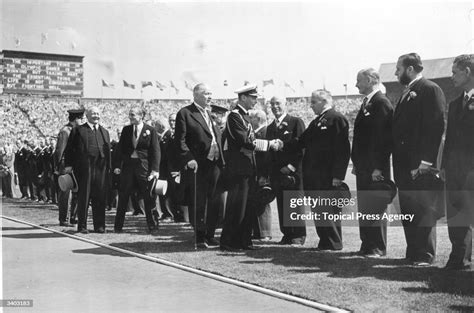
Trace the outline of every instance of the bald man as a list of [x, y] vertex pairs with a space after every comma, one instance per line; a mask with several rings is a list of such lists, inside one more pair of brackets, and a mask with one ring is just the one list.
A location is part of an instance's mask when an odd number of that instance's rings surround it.
[[[215, 196], [217, 183], [223, 165], [225, 164], [221, 145], [221, 133], [216, 124], [212, 119], [210, 114], [212, 95], [210, 88], [204, 84], [199, 84], [194, 87], [193, 94], [194, 100], [192, 104], [181, 109], [176, 116], [175, 139], [175, 147], [179, 162], [179, 168], [185, 169], [185, 179], [190, 185], [194, 186], [193, 172], [196, 176], [196, 182], [194, 190], [196, 190], [196, 211], [191, 204], [189, 218], [196, 231], [196, 245], [200, 248], [206, 248], [210, 246], [217, 246], [219, 242], [214, 237], [218, 216], [217, 206], [211, 205]], [[197, 219], [194, 226], [194, 215]], [[188, 196], [193, 197], [192, 192]]]
[[[306, 237], [306, 227], [304, 221], [298, 222], [293, 222], [293, 225], [289, 225], [285, 222], [283, 198], [284, 190], [302, 190], [303, 186], [302, 177], [302, 164], [303, 152], [299, 151], [295, 153], [284, 151], [270, 151], [270, 155], [269, 174], [272, 187], [276, 194], [280, 228], [283, 236], [279, 244], [286, 245], [304, 245]], [[271, 109], [276, 119], [267, 127], [266, 140], [281, 139], [284, 143], [300, 136], [305, 130], [304, 122], [299, 118], [288, 114], [286, 97], [280, 96], [273, 96], [270, 101]], [[293, 184], [287, 186], [283, 183], [286, 177], [291, 177], [295, 179]]]
[[89, 202], [92, 206], [94, 231], [98, 233], [105, 233], [106, 180], [106, 176], [111, 167], [110, 140], [109, 132], [99, 124], [100, 120], [100, 110], [96, 107], [92, 107], [86, 111], [87, 122], [72, 129], [65, 150], [65, 173], [73, 171], [78, 183], [78, 202], [77, 206], [78, 226], [77, 231], [87, 235], [87, 217]]

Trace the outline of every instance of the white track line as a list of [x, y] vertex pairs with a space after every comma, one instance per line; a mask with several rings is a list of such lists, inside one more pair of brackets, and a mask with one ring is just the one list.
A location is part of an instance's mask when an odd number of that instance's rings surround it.
[[0, 215], [2, 218], [34, 227], [82, 241], [125, 254], [149, 261], [172, 267], [178, 269], [193, 273], [202, 276], [237, 286], [264, 294], [281, 299], [328, 312], [349, 312], [349, 311], [335, 307], [330, 306], [316, 302], [293, 296], [280, 292], [261, 287], [233, 279], [196, 269], [159, 258], [153, 257], [112, 246], [74, 235], [48, 228], [24, 221], [2, 215]]

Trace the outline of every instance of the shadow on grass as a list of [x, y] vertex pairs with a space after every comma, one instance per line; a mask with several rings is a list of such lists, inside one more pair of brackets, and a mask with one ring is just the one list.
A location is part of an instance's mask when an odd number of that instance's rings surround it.
[[378, 259], [368, 259], [355, 256], [351, 253], [345, 252], [317, 252], [313, 249], [286, 247], [267, 247], [261, 250], [245, 252], [247, 257], [254, 259], [239, 262], [245, 264], [253, 264], [270, 263], [282, 266], [290, 267], [289, 272], [310, 274], [324, 272], [329, 273], [328, 277], [351, 279], [351, 278], [370, 277], [383, 281], [414, 282], [425, 282], [428, 287], [412, 288], [403, 288], [405, 292], [422, 293], [448, 293], [458, 295], [474, 295], [474, 271], [447, 271], [437, 267], [417, 268], [410, 265], [403, 259], [382, 258]]

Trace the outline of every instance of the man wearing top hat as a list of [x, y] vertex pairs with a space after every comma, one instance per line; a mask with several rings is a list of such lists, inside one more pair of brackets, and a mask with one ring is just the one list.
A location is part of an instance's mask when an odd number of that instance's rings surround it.
[[131, 108], [129, 113], [130, 125], [125, 126], [122, 130], [118, 146], [117, 157], [114, 166], [114, 174], [120, 174], [120, 179], [119, 198], [118, 202], [114, 228], [115, 232], [121, 232], [123, 227], [126, 212], [130, 196], [134, 190], [138, 190], [139, 203], [143, 203], [148, 229], [152, 233], [158, 225], [152, 214], [155, 204], [155, 198], [150, 191], [149, 182], [159, 177], [160, 155], [160, 148], [157, 133], [152, 126], [146, 124], [142, 121], [146, 114], [146, 111], [136, 106]]
[[[84, 109], [72, 109], [67, 111], [69, 115], [68, 118], [68, 123], [62, 127], [58, 134], [58, 138], [53, 156], [55, 172], [59, 175], [65, 175], [64, 152], [71, 132], [74, 127], [81, 125], [85, 122], [84, 117]], [[70, 226], [69, 223], [73, 224], [77, 223], [76, 217], [77, 217], [76, 207], [77, 203], [77, 193], [72, 193], [71, 205], [69, 214], [70, 220], [67, 220], [68, 214], [68, 207], [71, 190], [63, 191], [59, 188], [58, 197], [59, 219], [60, 226]]]
[[[218, 241], [214, 237], [219, 213], [217, 206], [213, 205], [217, 184], [222, 168], [225, 164], [221, 143], [221, 133], [216, 124], [211, 118], [210, 109], [212, 93], [208, 86], [202, 83], [195, 86], [193, 90], [194, 103], [179, 110], [176, 116], [175, 139], [175, 145], [180, 167], [185, 169], [185, 179], [195, 191], [196, 203], [192, 203], [189, 207], [189, 219], [193, 225], [195, 217], [196, 246], [200, 248], [219, 245]], [[193, 172], [196, 178], [196, 184], [194, 184]], [[194, 190], [189, 196], [194, 197]]]
[[[353, 172], [356, 176], [358, 211], [365, 214], [382, 214], [387, 208], [387, 203], [375, 203], [375, 198], [368, 192], [370, 184], [375, 181], [390, 180], [391, 129], [393, 112], [392, 106], [389, 100], [379, 89], [380, 79], [379, 75], [372, 67], [358, 71], [356, 86], [361, 94], [365, 96], [354, 123], [354, 136], [351, 156], [354, 165]], [[386, 255], [387, 239], [387, 221], [371, 221], [359, 220], [359, 227], [361, 243], [359, 254], [366, 257], [375, 258]]]
[[[254, 246], [251, 239], [252, 227], [255, 216], [255, 210], [248, 201], [250, 195], [256, 191], [257, 184], [256, 169], [255, 150], [257, 146], [255, 134], [247, 111], [251, 109], [256, 105], [258, 94], [256, 85], [246, 85], [235, 92], [238, 94], [238, 102], [236, 106], [230, 113], [227, 118], [227, 125], [224, 135], [224, 150], [226, 150], [226, 168], [228, 180], [228, 193], [225, 214], [224, 224], [221, 236], [220, 245], [221, 250], [232, 251], [244, 249], [245, 250], [255, 250], [261, 247]], [[264, 141], [267, 143], [268, 150], [268, 141]]]
[[422, 74], [423, 67], [420, 56], [414, 52], [399, 57], [395, 73], [400, 83], [406, 87], [397, 104], [394, 112], [392, 126], [393, 150], [393, 168], [395, 182], [399, 190], [400, 209], [402, 214], [414, 214], [413, 221], [402, 221], [407, 245], [406, 252], [406, 260], [415, 266], [420, 267], [430, 266], [434, 262], [436, 246], [436, 212], [424, 207], [419, 200], [422, 191], [428, 190], [428, 186], [416, 184], [415, 179], [429, 173], [436, 164], [440, 143], [444, 130], [445, 97], [441, 88], [435, 83], [424, 78]]
[[105, 217], [107, 172], [111, 169], [110, 140], [109, 132], [99, 124], [100, 118], [100, 110], [96, 107], [92, 107], [86, 111], [87, 122], [72, 129], [64, 152], [65, 158], [65, 172], [69, 173], [73, 171], [78, 183], [78, 201], [77, 208], [78, 224], [77, 229], [79, 233], [87, 234], [87, 219], [89, 203], [91, 203], [92, 209], [94, 231], [98, 233], [105, 233]]

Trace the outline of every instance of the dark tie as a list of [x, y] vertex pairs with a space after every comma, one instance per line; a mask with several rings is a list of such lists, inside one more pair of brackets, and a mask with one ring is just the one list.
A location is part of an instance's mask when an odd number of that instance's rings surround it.
[[362, 108], [363, 111], [365, 111], [365, 108], [367, 104], [368, 100], [368, 98], [366, 97], [364, 97], [361, 108]]
[[138, 126], [134, 125], [134, 137], [136, 140], [137, 136], [137, 127]]
[[466, 94], [463, 99], [462, 103], [463, 105], [463, 109], [465, 109], [467, 104], [468, 103], [470, 99], [469, 95]]

